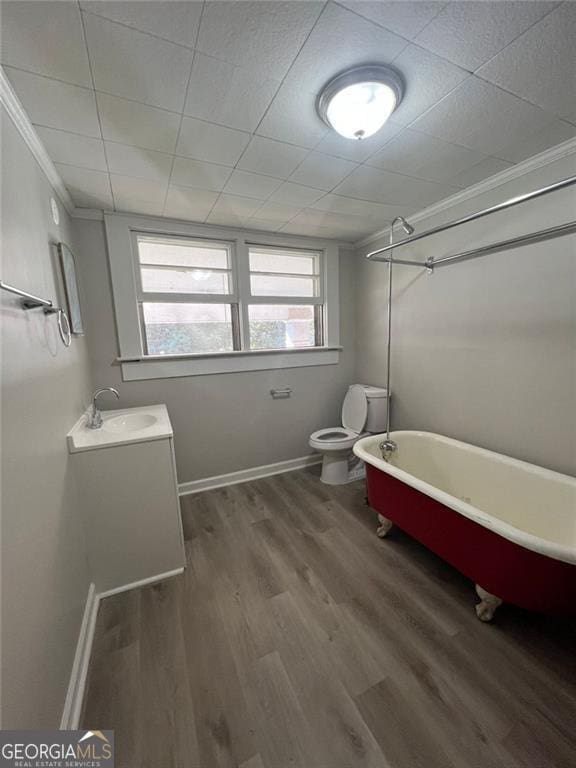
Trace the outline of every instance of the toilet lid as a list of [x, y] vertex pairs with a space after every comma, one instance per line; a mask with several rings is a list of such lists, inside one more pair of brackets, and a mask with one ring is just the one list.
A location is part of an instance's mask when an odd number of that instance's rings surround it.
[[358, 434], [362, 432], [367, 419], [367, 401], [364, 388], [360, 385], [352, 385], [348, 390], [343, 403], [342, 412], [342, 426]]

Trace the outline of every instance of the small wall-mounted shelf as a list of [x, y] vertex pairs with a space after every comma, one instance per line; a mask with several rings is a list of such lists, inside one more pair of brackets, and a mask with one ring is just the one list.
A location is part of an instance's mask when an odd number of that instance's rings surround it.
[[70, 326], [67, 314], [62, 308], [55, 306], [51, 300], [44, 299], [17, 288], [0, 280], [0, 289], [7, 291], [22, 298], [21, 308], [25, 310], [29, 310], [41, 308], [46, 315], [56, 314], [59, 332], [62, 341], [65, 346], [69, 347], [71, 343], [71, 333]]

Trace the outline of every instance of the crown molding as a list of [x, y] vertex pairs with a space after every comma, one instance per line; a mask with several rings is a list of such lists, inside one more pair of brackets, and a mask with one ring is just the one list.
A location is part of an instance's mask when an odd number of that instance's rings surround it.
[[75, 205], [60, 175], [55, 167], [6, 75], [4, 71], [0, 66], [0, 103], [3, 105], [18, 131], [50, 183], [58, 197], [70, 215], [74, 215]]
[[[434, 204], [409, 217], [410, 223], [416, 223], [434, 216], [479, 195], [497, 188], [509, 182], [557, 161], [576, 154], [576, 137], [562, 143], [544, 151], [480, 182]], [[370, 245], [388, 235], [390, 231], [390, 225], [354, 243], [355, 249]]]

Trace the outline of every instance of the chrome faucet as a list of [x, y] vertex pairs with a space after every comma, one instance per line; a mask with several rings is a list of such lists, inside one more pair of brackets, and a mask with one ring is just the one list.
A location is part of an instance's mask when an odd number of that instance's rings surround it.
[[393, 440], [387, 439], [379, 444], [379, 448], [382, 454], [382, 458], [387, 462], [389, 462], [391, 456], [398, 448], [397, 444]]
[[114, 394], [118, 400], [120, 396], [118, 392], [115, 388], [109, 387], [97, 389], [93, 396], [91, 408], [86, 421], [86, 427], [90, 429], [98, 429], [102, 427], [103, 421], [101, 413], [97, 406], [97, 399], [103, 392], [110, 392]]

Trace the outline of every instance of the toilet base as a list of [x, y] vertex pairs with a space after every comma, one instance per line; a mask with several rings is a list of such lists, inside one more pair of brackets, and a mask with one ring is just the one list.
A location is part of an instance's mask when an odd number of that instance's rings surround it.
[[326, 484], [335, 485], [346, 484], [358, 480], [365, 476], [365, 463], [358, 460], [350, 450], [343, 452], [332, 452], [324, 454], [320, 481]]

